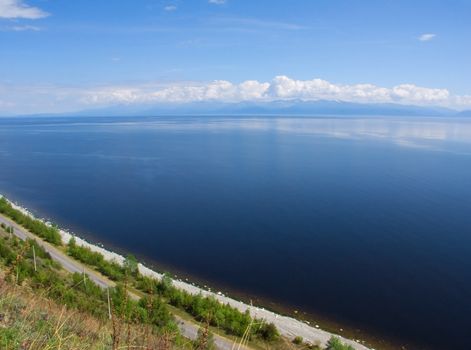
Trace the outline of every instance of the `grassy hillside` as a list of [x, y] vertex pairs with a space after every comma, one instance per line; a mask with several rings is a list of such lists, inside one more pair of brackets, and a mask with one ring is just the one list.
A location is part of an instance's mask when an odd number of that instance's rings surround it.
[[[40, 350], [53, 349], [101, 350], [113, 348], [113, 327], [111, 323], [95, 317], [89, 313], [69, 308], [24, 288], [19, 288], [10, 284], [4, 283], [0, 287], [0, 349], [8, 350], [12, 349], [36, 349]], [[176, 343], [172, 334], [165, 335], [154, 332], [151, 327], [131, 324], [128, 330], [126, 323], [119, 324], [121, 331], [116, 342], [116, 348], [168, 349], [176, 347]], [[192, 343], [187, 340], [187, 344], [180, 344], [177, 348], [186, 349], [192, 349]]]
[[115, 349], [126, 348], [165, 349], [192, 349], [194, 344], [181, 336], [175, 320], [164, 303], [158, 298], [146, 297], [137, 301], [129, 298], [124, 285], [109, 290], [109, 304], [108, 293], [96, 285], [84, 275], [67, 273], [36, 243], [30, 240], [25, 242], [9, 235], [8, 229], [0, 230], [0, 259], [0, 349]]

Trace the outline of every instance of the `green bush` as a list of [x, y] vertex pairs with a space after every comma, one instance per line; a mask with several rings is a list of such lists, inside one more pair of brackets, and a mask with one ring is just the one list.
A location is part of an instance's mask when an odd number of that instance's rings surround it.
[[[173, 286], [171, 279], [166, 273], [160, 281], [152, 278], [140, 275], [135, 280], [135, 287], [146, 293], [153, 294], [157, 294], [165, 298], [171, 305], [187, 312], [197, 320], [219, 328], [223, 330], [227, 333], [239, 337], [243, 336], [248, 327], [251, 323], [252, 319], [248, 312], [243, 313], [227, 304], [223, 304], [213, 297], [204, 297], [200, 294], [194, 295]], [[255, 336], [265, 341], [271, 341], [276, 340], [279, 336], [277, 329], [273, 324], [263, 324], [260, 326], [253, 326], [248, 336], [250, 337]]]
[[277, 340], [279, 338], [279, 334], [277, 329], [276, 326], [272, 323], [263, 323], [262, 325], [257, 332], [257, 336], [258, 335], [264, 340], [269, 342]]
[[92, 266], [101, 273], [106, 276], [115, 281], [119, 281], [123, 280], [126, 272], [124, 268], [115, 262], [111, 262], [104, 259], [103, 255], [97, 252], [93, 252], [90, 248], [77, 245], [75, 240], [73, 237], [69, 242], [67, 246], [67, 253], [74, 258], [88, 265]]
[[147, 323], [152, 324], [160, 328], [164, 327], [174, 321], [173, 317], [169, 311], [167, 306], [162, 302], [161, 298], [153, 296], [145, 296], [139, 300], [139, 306], [144, 309], [147, 310], [146, 315], [147, 319]]
[[3, 259], [6, 265], [9, 265], [15, 260], [16, 256], [13, 251], [8, 245], [6, 239], [0, 239], [0, 259]]
[[352, 346], [348, 345], [342, 343], [339, 338], [333, 337], [328, 342], [326, 350], [354, 350], [354, 348]]
[[293, 339], [293, 343], [297, 345], [301, 345], [303, 342], [303, 337], [299, 336], [297, 336]]
[[20, 225], [24, 227], [34, 234], [55, 245], [62, 245], [62, 240], [59, 231], [56, 227], [52, 227], [47, 225], [40, 220], [34, 219], [29, 216], [24, 214], [18, 210], [14, 209], [6, 199], [2, 197], [0, 200], [0, 213], [4, 214]]

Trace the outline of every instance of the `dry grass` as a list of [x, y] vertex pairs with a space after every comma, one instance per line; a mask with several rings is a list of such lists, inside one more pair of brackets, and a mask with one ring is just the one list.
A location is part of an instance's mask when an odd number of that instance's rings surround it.
[[147, 326], [128, 325], [117, 317], [111, 322], [101, 321], [87, 314], [65, 307], [32, 292], [23, 287], [16, 286], [5, 282], [0, 275], [0, 350], [45, 350], [68, 349], [80, 350], [129, 349], [183, 349], [190, 348], [189, 344], [184, 344], [175, 345], [175, 336], [171, 334], [158, 334], [155, 330]]
[[110, 336], [106, 330], [106, 326], [89, 316], [76, 311], [69, 310], [48, 300], [25, 291], [18, 287], [3, 283], [0, 287], [0, 348], [5, 350], [14, 349], [39, 349], [43, 350], [56, 349], [106, 349]]

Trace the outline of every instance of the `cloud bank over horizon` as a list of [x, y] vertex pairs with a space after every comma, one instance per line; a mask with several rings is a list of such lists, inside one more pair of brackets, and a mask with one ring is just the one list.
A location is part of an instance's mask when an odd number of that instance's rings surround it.
[[310, 80], [297, 80], [280, 74], [267, 83], [254, 80], [248, 80], [238, 83], [222, 80], [207, 82], [184, 82], [111, 85], [84, 87], [63, 87], [50, 85], [21, 87], [0, 85], [0, 113], [7, 114], [61, 112], [74, 111], [120, 105], [150, 105], [181, 104], [197, 102], [231, 103], [248, 102], [269, 103], [273, 101], [317, 101], [322, 100], [361, 103], [388, 103], [429, 107], [445, 107], [462, 110], [471, 108], [471, 95], [453, 95], [448, 89], [420, 87], [414, 84], [406, 83], [390, 87], [382, 87], [372, 84], [338, 84], [317, 78]]
[[279, 100], [299, 100], [306, 101], [329, 100], [359, 103], [386, 103], [409, 104], [423, 106], [442, 106], [454, 108], [464, 108], [471, 107], [471, 95], [462, 96], [452, 95], [447, 89], [422, 87], [412, 84], [402, 84], [389, 88], [377, 86], [373, 84], [338, 84], [317, 78], [310, 80], [297, 80], [280, 74], [269, 82], [262, 82], [255, 80], [247, 80], [241, 83], [234, 83], [224, 80], [218, 80], [206, 83], [191, 82], [175, 83], [164, 85], [121, 86], [110, 86], [93, 89], [87, 92], [83, 101], [88, 104], [97, 105], [122, 103], [126, 104], [153, 103], [183, 103], [209, 101], [233, 103], [238, 102], [267, 102]]

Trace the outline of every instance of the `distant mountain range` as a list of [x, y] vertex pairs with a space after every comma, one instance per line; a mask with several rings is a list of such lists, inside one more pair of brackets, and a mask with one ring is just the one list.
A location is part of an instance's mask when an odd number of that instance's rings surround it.
[[394, 104], [365, 104], [325, 100], [315, 101], [305, 101], [297, 100], [285, 101], [227, 103], [215, 102], [199, 102], [180, 104], [136, 105], [117, 105], [110, 107], [69, 113], [55, 114], [57, 116], [147, 116], [196, 115], [262, 115], [285, 116], [347, 116], [371, 116], [375, 115], [384, 116], [471, 116], [471, 111], [459, 112], [455, 110], [441, 107], [428, 107]]

